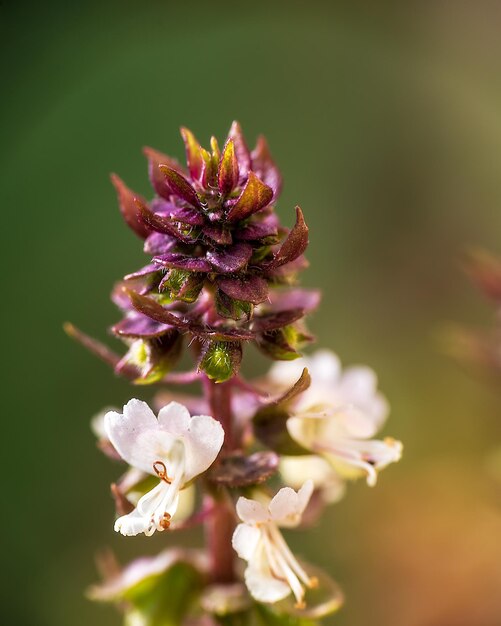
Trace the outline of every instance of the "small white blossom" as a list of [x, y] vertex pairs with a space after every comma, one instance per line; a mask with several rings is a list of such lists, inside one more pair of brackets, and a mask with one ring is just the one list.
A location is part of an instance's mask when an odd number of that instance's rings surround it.
[[178, 507], [180, 490], [195, 477], [206, 470], [215, 460], [223, 444], [224, 432], [219, 422], [209, 416], [203, 415], [190, 417], [189, 411], [179, 403], [171, 402], [160, 410], [157, 418], [146, 403], [133, 398], [124, 406], [123, 414], [112, 411], [105, 415], [105, 428], [107, 436], [121, 457], [131, 466], [159, 478], [159, 484], [139, 499], [133, 512], [116, 519], [114, 530], [128, 536], [143, 533], [148, 536], [167, 528]]
[[376, 485], [377, 471], [401, 458], [402, 444], [389, 437], [379, 441], [373, 438], [386, 419], [389, 409], [386, 399], [377, 389], [377, 377], [370, 368], [360, 366], [342, 369], [338, 357], [329, 351], [318, 351], [312, 357], [274, 364], [269, 375], [274, 383], [285, 387], [296, 380], [305, 366], [309, 369], [312, 380], [311, 386], [297, 398], [292, 408], [292, 415], [287, 422], [287, 428], [292, 438], [305, 448], [325, 459], [337, 474], [345, 478], [352, 478], [365, 475], [370, 486]]
[[306, 476], [313, 481], [314, 488], [320, 492], [323, 502], [329, 504], [337, 502], [344, 496], [345, 490], [345, 482], [337, 473], [332, 470], [332, 466], [324, 459], [315, 455], [304, 455], [300, 456], [281, 456], [279, 464], [279, 471], [284, 484], [298, 490], [304, 482]]
[[240, 497], [236, 507], [237, 513], [242, 522], [235, 530], [233, 537], [233, 546], [239, 557], [247, 561], [248, 565], [245, 572], [245, 581], [251, 595], [260, 602], [275, 603], [293, 593], [298, 607], [304, 607], [305, 588], [313, 588], [317, 584], [316, 579], [309, 577], [292, 553], [280, 532], [279, 527], [294, 527], [298, 525], [307, 506], [314, 488], [312, 480], [308, 480], [297, 492], [288, 487], [282, 488], [267, 505], [256, 500]]

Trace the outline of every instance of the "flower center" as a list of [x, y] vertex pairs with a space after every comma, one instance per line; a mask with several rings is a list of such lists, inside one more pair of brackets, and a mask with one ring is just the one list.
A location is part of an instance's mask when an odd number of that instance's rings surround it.
[[290, 587], [296, 599], [295, 607], [302, 610], [307, 606], [304, 600], [305, 592], [305, 587], [312, 589], [318, 585], [318, 580], [314, 577], [309, 577], [292, 553], [278, 528], [273, 524], [267, 524], [262, 530], [264, 548], [272, 575], [276, 578], [287, 583]]

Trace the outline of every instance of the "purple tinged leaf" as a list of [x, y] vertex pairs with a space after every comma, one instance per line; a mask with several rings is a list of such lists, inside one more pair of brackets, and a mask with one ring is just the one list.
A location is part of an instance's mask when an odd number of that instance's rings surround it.
[[218, 244], [223, 245], [230, 245], [232, 242], [232, 234], [230, 230], [224, 226], [216, 223], [205, 226], [202, 231], [205, 236], [213, 241]]
[[273, 190], [257, 178], [253, 172], [249, 172], [248, 178], [245, 186], [241, 194], [234, 205], [230, 209], [226, 218], [230, 221], [242, 220], [257, 212], [269, 204], [273, 196]]
[[271, 240], [271, 244], [277, 242], [278, 236], [278, 221], [275, 214], [271, 214], [261, 221], [252, 222], [243, 228], [238, 230], [236, 233], [237, 239], [245, 241], [252, 241]]
[[219, 463], [211, 468], [208, 474], [208, 479], [214, 483], [231, 487], [243, 487], [263, 483], [276, 473], [278, 469], [279, 459], [278, 455], [271, 451], [261, 451], [248, 456], [241, 454], [235, 454], [221, 458]]
[[184, 321], [179, 318], [150, 297], [144, 296], [132, 291], [128, 291], [127, 293], [130, 299], [132, 306], [139, 312], [157, 322], [181, 329], [185, 328], [189, 326], [189, 322]]
[[237, 272], [246, 266], [252, 256], [253, 250], [251, 245], [247, 243], [241, 242], [219, 251], [213, 251], [207, 252], [207, 259], [210, 263], [218, 272], [227, 273]]
[[256, 315], [251, 326], [252, 330], [256, 332], [266, 332], [282, 328], [298, 320], [303, 317], [305, 313], [301, 307], [293, 309], [270, 313], [259, 316]]
[[181, 127], [181, 134], [185, 145], [187, 162], [191, 177], [196, 180], [200, 180], [204, 164], [201, 152], [201, 146], [192, 132], [188, 129], [184, 127]]
[[152, 232], [145, 241], [144, 246], [144, 253], [151, 255], [155, 255], [164, 254], [172, 249], [177, 243], [177, 239], [171, 235], [157, 232]]
[[138, 198], [142, 203], [146, 203], [144, 199], [136, 194], [129, 188], [125, 184], [116, 174], [112, 173], [110, 177], [117, 193], [119, 207], [122, 215], [125, 221], [132, 230], [140, 237], [144, 239], [148, 236], [151, 231], [145, 223], [140, 219], [140, 213], [134, 199]]
[[124, 277], [124, 281], [128, 281], [147, 276], [156, 273], [160, 271], [157, 265], [151, 263], [136, 271], [129, 274]]
[[176, 316], [150, 297], [145, 296], [129, 291], [128, 293], [132, 306], [139, 312], [156, 321], [191, 333], [204, 339], [211, 339], [215, 341], [247, 341], [254, 338], [254, 333], [245, 329], [233, 328], [214, 328], [196, 323], [191, 321], [182, 319]]
[[233, 140], [235, 151], [237, 158], [239, 167], [240, 177], [244, 180], [251, 168], [251, 156], [240, 125], [237, 121], [234, 121], [229, 131], [228, 138]]
[[183, 174], [184, 170], [176, 160], [150, 147], [144, 147], [143, 152], [148, 160], [148, 168], [150, 180], [152, 186], [158, 195], [168, 200], [172, 194], [172, 192], [165, 178], [165, 177], [159, 169], [159, 165], [162, 164], [166, 165]]
[[227, 195], [237, 186], [239, 178], [239, 168], [233, 140], [232, 139], [228, 139], [224, 147], [219, 164], [218, 173], [218, 185], [222, 194]]
[[200, 226], [204, 224], [204, 219], [202, 214], [196, 209], [184, 206], [180, 207], [173, 203], [160, 198], [152, 200], [150, 207], [153, 212], [157, 214], [182, 223], [194, 226]]
[[172, 326], [157, 322], [149, 318], [134, 311], [125, 318], [110, 328], [114, 334], [122, 337], [145, 338], [153, 338], [161, 336], [172, 329]]
[[186, 179], [186, 178], [174, 169], [161, 163], [158, 167], [165, 177], [170, 188], [175, 195], [183, 199], [194, 207], [201, 208], [200, 201], [197, 194], [194, 189]]
[[216, 281], [219, 288], [227, 295], [235, 299], [258, 304], [267, 300], [269, 295], [267, 281], [260, 277], [253, 275], [249, 275], [243, 278], [219, 276]]
[[297, 205], [296, 210], [296, 222], [295, 224], [271, 262], [267, 265], [267, 269], [273, 269], [294, 261], [304, 253], [308, 244], [308, 228], [304, 220], [302, 210]]
[[217, 184], [217, 178], [218, 162], [214, 161], [212, 155], [206, 150], [202, 148], [201, 152], [204, 164], [203, 167], [201, 179], [201, 182], [204, 188], [211, 190], [216, 188]]
[[146, 205], [142, 203], [136, 198], [135, 202], [139, 209], [142, 221], [150, 228], [159, 232], [170, 235], [185, 243], [193, 243], [197, 240], [197, 236], [182, 233], [174, 224], [170, 219], [164, 216], [156, 214], [149, 209]]
[[219, 316], [236, 320], [244, 318], [248, 320], [251, 318], [254, 307], [252, 303], [236, 300], [228, 296], [222, 291], [219, 288], [216, 293], [215, 303], [217, 312]]
[[320, 303], [321, 293], [319, 290], [309, 289], [293, 289], [289, 290], [273, 290], [270, 295], [270, 303], [267, 307], [270, 312], [279, 312], [297, 308], [302, 309], [304, 313], [310, 312], [316, 309]]
[[154, 257], [153, 261], [159, 265], [166, 267], [194, 272], [199, 272], [206, 273], [212, 271], [212, 266], [204, 257], [193, 257], [177, 253], [170, 252], [164, 255]]
[[261, 180], [273, 190], [274, 200], [278, 197], [282, 188], [282, 178], [280, 172], [272, 158], [265, 137], [261, 135], [258, 138], [255, 149], [251, 152], [252, 168]]

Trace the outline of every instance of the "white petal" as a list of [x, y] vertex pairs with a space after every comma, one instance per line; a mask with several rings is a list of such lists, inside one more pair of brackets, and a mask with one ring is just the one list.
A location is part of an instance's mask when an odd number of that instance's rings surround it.
[[275, 603], [287, 597], [291, 592], [291, 588], [287, 583], [275, 578], [267, 571], [249, 564], [245, 572], [245, 581], [250, 593], [257, 601], [267, 603]]
[[313, 480], [307, 480], [299, 490], [298, 492], [289, 487], [283, 488], [274, 496], [269, 505], [269, 510], [272, 518], [279, 526], [292, 527], [296, 526], [300, 523], [302, 515], [308, 503], [314, 488]]
[[308, 365], [314, 384], [337, 384], [341, 370], [341, 364], [337, 355], [333, 352], [329, 350], [318, 350], [310, 357]]
[[165, 457], [171, 447], [174, 440], [168, 433], [160, 431], [157, 419], [146, 403], [132, 398], [125, 406], [123, 414], [115, 412], [110, 412], [105, 415], [105, 429], [109, 439], [122, 458], [130, 465], [154, 475], [153, 466], [154, 462]]
[[150, 536], [154, 531], [154, 527], [152, 524], [150, 519], [140, 514], [138, 510], [134, 509], [132, 512], [119, 518], [115, 521], [114, 530], [125, 536], [135, 536], [142, 533]]
[[280, 361], [273, 364], [268, 373], [268, 377], [276, 384], [282, 387], [294, 384], [302, 373], [303, 369], [309, 365], [307, 358], [300, 358], [292, 361]]
[[188, 430], [183, 434], [183, 440], [185, 447], [185, 479], [187, 483], [192, 478], [205, 471], [215, 460], [223, 444], [224, 438], [224, 431], [220, 423], [210, 416], [200, 415], [202, 416], [195, 416], [190, 419]]
[[377, 473], [391, 463], [396, 462], [401, 458], [402, 448], [401, 442], [388, 438], [383, 441], [377, 440], [362, 441], [358, 440], [340, 440], [332, 451], [325, 454], [325, 458], [329, 461], [337, 472], [346, 478], [355, 478], [362, 475], [366, 475], [369, 486], [375, 486], [377, 478]]
[[355, 366], [346, 369], [339, 382], [339, 394], [344, 404], [353, 404], [363, 412], [372, 417], [377, 428], [381, 427], [387, 417], [389, 410], [389, 406], [386, 399], [381, 393], [377, 392], [377, 377], [375, 373], [371, 368], [364, 366]]
[[323, 436], [329, 438], [330, 433], [338, 433], [356, 438], [365, 439], [374, 436], [377, 431], [376, 425], [371, 417], [355, 406], [345, 406], [340, 408], [331, 415], [325, 418], [322, 430]]
[[320, 490], [324, 501], [328, 503], [333, 503], [339, 501], [345, 493], [345, 483], [326, 460], [318, 456], [310, 455], [305, 456], [291, 457], [281, 457], [279, 468], [280, 473], [285, 484], [295, 489], [299, 488], [303, 483], [306, 476], [313, 481], [315, 489]]
[[255, 500], [249, 499], [244, 497], [240, 497], [237, 502], [236, 509], [237, 514], [242, 521], [248, 524], [254, 524], [263, 523], [269, 521], [270, 517], [269, 513], [263, 504]]
[[187, 408], [181, 404], [173, 401], [161, 408], [158, 414], [158, 421], [162, 428], [174, 436], [183, 436], [189, 427], [190, 418], [190, 414]]
[[235, 529], [232, 539], [232, 545], [239, 557], [247, 561], [251, 560], [254, 554], [260, 538], [261, 532], [258, 527], [249, 525], [241, 522]]

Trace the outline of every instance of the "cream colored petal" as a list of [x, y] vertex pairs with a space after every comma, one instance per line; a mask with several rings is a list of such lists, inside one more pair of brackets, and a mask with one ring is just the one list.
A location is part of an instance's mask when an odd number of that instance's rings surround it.
[[239, 557], [247, 561], [251, 560], [255, 554], [256, 548], [260, 539], [261, 533], [258, 527], [249, 525], [250, 524], [242, 523], [235, 528], [232, 539], [232, 545]]
[[270, 515], [266, 507], [261, 503], [255, 500], [242, 497], [237, 500], [236, 509], [237, 514], [242, 521], [250, 525], [262, 523], [269, 521]]
[[308, 503], [313, 491], [314, 485], [312, 480], [307, 480], [297, 492], [293, 489], [289, 487], [285, 487], [279, 490], [269, 504], [269, 510], [272, 518], [278, 525], [286, 527], [292, 527], [296, 526], [300, 523], [302, 515]]

